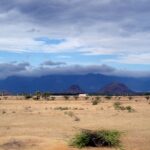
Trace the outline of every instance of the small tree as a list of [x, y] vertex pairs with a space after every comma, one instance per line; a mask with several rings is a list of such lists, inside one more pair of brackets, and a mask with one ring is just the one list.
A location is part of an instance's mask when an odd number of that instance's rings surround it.
[[80, 97], [77, 95], [75, 95], [74, 98], [76, 100]]

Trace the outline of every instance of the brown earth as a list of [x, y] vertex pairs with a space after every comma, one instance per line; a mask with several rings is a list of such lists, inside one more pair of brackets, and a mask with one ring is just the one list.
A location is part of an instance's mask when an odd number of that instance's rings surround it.
[[[69, 139], [73, 138], [73, 135], [77, 133], [82, 129], [98, 130], [99, 129], [116, 129], [123, 132], [121, 139], [123, 146], [125, 150], [150, 150], [150, 105], [148, 101], [143, 97], [135, 97], [130, 100], [126, 97], [122, 97], [118, 100], [118, 97], [114, 97], [110, 100], [101, 97], [102, 101], [97, 105], [92, 105], [91, 101], [92, 97], [88, 100], [84, 100], [84, 97], [77, 100], [70, 98], [70, 100], [66, 100], [62, 97], [58, 97], [53, 101], [48, 101], [42, 100], [38, 101], [32, 100], [26, 100], [22, 97], [11, 97], [1, 97], [0, 104], [0, 150], [78, 150], [68, 146]], [[119, 111], [114, 109], [113, 104], [116, 100], [121, 102], [123, 106], [129, 105], [136, 110], [134, 112], [123, 111], [121, 110]], [[82, 150], [115, 150], [112, 148], [86, 148]]]

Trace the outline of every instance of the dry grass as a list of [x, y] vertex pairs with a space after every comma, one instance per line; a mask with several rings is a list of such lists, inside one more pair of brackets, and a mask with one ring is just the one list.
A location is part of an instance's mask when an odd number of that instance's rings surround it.
[[[121, 97], [120, 100], [116, 97], [112, 97], [111, 100], [106, 100], [105, 97], [101, 97], [101, 102], [97, 105], [93, 106], [91, 103], [92, 98], [91, 97], [87, 100], [83, 97], [76, 100], [71, 96], [66, 102], [63, 97], [59, 96], [60, 97], [55, 98], [55, 101], [43, 101], [27, 100], [23, 100], [23, 97], [8, 97], [4, 100], [1, 96], [0, 107], [0, 150], [78, 150], [67, 146], [69, 139], [81, 129], [97, 130], [98, 129], [115, 129], [124, 132], [124, 134], [121, 139], [124, 147], [127, 150], [150, 150], [150, 106], [147, 100], [143, 97], [134, 97], [130, 101], [128, 97]], [[133, 113], [129, 113], [126, 111], [119, 111], [114, 109], [113, 105], [115, 101], [120, 101], [121, 101], [122, 105], [127, 106], [129, 105], [137, 111]], [[64, 111], [59, 110], [55, 110], [55, 108], [66, 108], [80, 118], [80, 121], [75, 121], [66, 115], [64, 115]], [[102, 148], [93, 148], [90, 150], [99, 150]], [[111, 150], [106, 148], [105, 148], [101, 150]], [[2, 114], [4, 110], [6, 113]]]

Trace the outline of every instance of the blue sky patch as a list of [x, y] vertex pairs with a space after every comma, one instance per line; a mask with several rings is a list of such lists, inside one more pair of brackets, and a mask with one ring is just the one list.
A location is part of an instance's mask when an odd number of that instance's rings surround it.
[[51, 39], [47, 37], [41, 37], [37, 38], [34, 40], [43, 42], [47, 45], [58, 45], [66, 41], [64, 40], [66, 39]]

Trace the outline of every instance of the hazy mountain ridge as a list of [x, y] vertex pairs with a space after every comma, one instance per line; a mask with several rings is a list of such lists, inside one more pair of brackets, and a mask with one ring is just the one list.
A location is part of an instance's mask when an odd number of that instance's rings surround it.
[[110, 76], [99, 74], [88, 74], [86, 75], [50, 75], [38, 77], [24, 77], [14, 76], [3, 79], [0, 80], [0, 91], [8, 91], [14, 93], [25, 93], [29, 92], [31, 93], [37, 91], [46, 92], [44, 91], [58, 92], [62, 92], [66, 91], [66, 89], [72, 85], [77, 85], [83, 90], [90, 93], [99, 91], [104, 86], [113, 82], [117, 82], [122, 83], [128, 86], [131, 90], [136, 91], [150, 91], [150, 77], [144, 78], [123, 77], [111, 76]]

